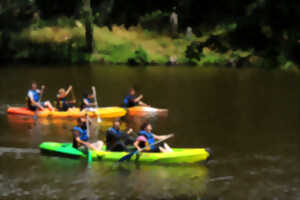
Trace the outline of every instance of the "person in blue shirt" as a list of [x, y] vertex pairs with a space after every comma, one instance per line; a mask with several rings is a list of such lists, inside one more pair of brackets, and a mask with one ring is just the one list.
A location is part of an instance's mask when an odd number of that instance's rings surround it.
[[123, 102], [123, 106], [125, 107], [142, 106], [148, 106], [147, 104], [140, 100], [144, 99], [143, 98], [143, 95], [141, 94], [138, 96], [136, 96], [136, 92], [134, 88], [130, 88], [129, 93], [124, 99]]
[[66, 99], [70, 92], [71, 92], [72, 88], [72, 86], [69, 86], [67, 90], [63, 89], [65, 88], [60, 88], [58, 91], [58, 93], [56, 97], [56, 106], [59, 111], [66, 111], [70, 109], [75, 108], [75, 106], [76, 100], [67, 101]]
[[106, 141], [107, 149], [110, 151], [128, 151], [127, 145], [132, 145], [135, 139], [130, 136], [133, 130], [131, 129], [130, 129], [125, 133], [120, 130], [120, 122], [118, 119], [113, 122], [113, 127], [107, 130], [106, 135]]
[[81, 110], [86, 109], [94, 109], [95, 105], [96, 107], [96, 102], [94, 102], [94, 97], [93, 93], [85, 93], [82, 98]]
[[148, 147], [146, 150], [146, 151], [151, 152], [173, 152], [172, 150], [167, 143], [161, 143], [157, 145], [153, 145], [155, 142], [155, 140], [163, 140], [170, 136], [171, 135], [157, 135], [153, 133], [152, 132], [152, 125], [149, 123], [147, 122], [143, 124], [139, 133], [139, 136], [135, 142], [134, 145], [137, 149], [137, 150], [141, 152], [143, 147]]
[[39, 90], [36, 82], [33, 82], [30, 90], [28, 90], [26, 98], [28, 109], [33, 110], [31, 111], [35, 111], [38, 109], [43, 111], [46, 107], [50, 110], [55, 110], [50, 102], [51, 101], [40, 102], [40, 95], [43, 94], [45, 87], [44, 85], [41, 86], [41, 90]]
[[[83, 150], [92, 149], [97, 151], [101, 151], [103, 144], [103, 142], [102, 141], [98, 141], [94, 143], [90, 143], [89, 140], [90, 137], [87, 129], [87, 119], [84, 117], [82, 117], [77, 119], [78, 124], [77, 125], [73, 127], [72, 131], [73, 141], [73, 148], [80, 149], [78, 150]], [[90, 120], [88, 123], [91, 123]]]

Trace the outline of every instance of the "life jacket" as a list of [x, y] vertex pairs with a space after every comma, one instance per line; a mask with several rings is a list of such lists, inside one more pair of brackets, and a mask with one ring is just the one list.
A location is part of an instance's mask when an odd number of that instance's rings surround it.
[[88, 107], [89, 106], [85, 105], [84, 100], [85, 100], [89, 103], [93, 102], [92, 101], [92, 100], [86, 97], [84, 98], [82, 98], [82, 102], [80, 108], [83, 109]]
[[123, 101], [124, 108], [125, 107], [131, 107], [135, 105], [135, 103], [133, 101], [134, 97], [131, 95], [129, 95], [125, 97]]
[[149, 144], [151, 149], [154, 149], [155, 147], [156, 146], [151, 145], [155, 143], [155, 140], [152, 133], [149, 133], [144, 130], [143, 130], [139, 132], [139, 136], [145, 136], [147, 138], [148, 144]]
[[26, 97], [25, 98], [26, 102], [28, 106], [32, 106], [32, 103], [30, 98], [29, 95], [30, 91], [33, 95], [33, 100], [36, 102], [40, 101], [39, 100], [40, 95], [37, 90], [33, 90], [31, 88], [28, 92]]
[[112, 128], [109, 129], [109, 131], [110, 131], [117, 136], [122, 136], [122, 132], [119, 128], [119, 130], [116, 130], [116, 129], [112, 127]]
[[56, 106], [59, 110], [63, 110], [64, 106], [66, 103], [66, 98], [60, 98], [56, 97]]
[[73, 126], [73, 131], [78, 131], [79, 132], [79, 136], [80, 140], [87, 142], [89, 138], [88, 133], [87, 135], [87, 130], [82, 129], [81, 127], [75, 126], [74, 128]]
[[121, 138], [123, 134], [121, 130], [116, 130], [116, 129], [112, 127], [113, 128], [108, 129], [106, 135], [106, 139], [107, 149], [110, 150], [115, 146], [113, 145], [115, 145], [121, 142]]

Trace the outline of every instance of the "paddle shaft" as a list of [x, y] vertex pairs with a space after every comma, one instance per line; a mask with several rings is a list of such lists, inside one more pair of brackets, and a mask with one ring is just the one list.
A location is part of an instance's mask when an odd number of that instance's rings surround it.
[[[88, 114], [86, 114], [86, 121], [87, 133], [88, 137], [90, 137], [90, 133], [89, 120]], [[90, 149], [87, 145], [88, 151], [88, 162], [91, 163], [92, 162], [92, 158]]]
[[96, 93], [96, 89], [95, 86], [92, 86], [92, 90], [94, 98], [94, 99], [96, 106], [97, 121], [97, 122], [101, 122], [101, 119], [99, 115], [101, 114], [97, 114], [98, 104]]
[[[44, 88], [42, 89], [41, 90], [38, 102], [36, 103], [40, 104], [44, 91]], [[36, 106], [34, 118], [35, 119], [39, 118], [38, 117], [38, 109], [40, 109]]]
[[[171, 135], [169, 135], [165, 138], [156, 142], [151, 145], [150, 144], [150, 148], [152, 146], [154, 146], [160, 143], [165, 141], [170, 138], [174, 136], [173, 134]], [[148, 148], [146, 147], [144, 147], [141, 149], [143, 151]]]
[[[133, 155], [138, 153], [139, 151], [137, 150], [135, 151], [130, 153], [124, 156], [120, 159], [119, 158], [119, 162], [122, 162], [126, 160], [130, 160], [130, 159]], [[169, 135], [165, 138], [156, 142], [151, 145], [150, 144], [150, 148], [152, 146], [154, 146], [174, 136], [173, 134], [171, 135]], [[143, 151], [148, 147], [144, 147], [140, 150]]]

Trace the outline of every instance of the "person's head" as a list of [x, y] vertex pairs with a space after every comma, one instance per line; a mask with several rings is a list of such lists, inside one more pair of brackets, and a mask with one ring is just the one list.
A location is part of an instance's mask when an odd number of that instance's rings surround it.
[[78, 126], [84, 129], [86, 129], [86, 118], [85, 117], [81, 117], [77, 119]]
[[143, 130], [147, 132], [151, 132], [152, 130], [152, 126], [149, 122], [145, 122], [141, 127], [141, 130]]
[[116, 129], [120, 129], [120, 121], [121, 120], [118, 119], [114, 120], [113, 125], [114, 128]]
[[65, 89], [64, 88], [60, 88], [58, 91], [59, 95], [64, 95], [65, 93]]
[[129, 94], [133, 96], [137, 93], [136, 92], [134, 88], [130, 88], [129, 90]]
[[94, 97], [93, 93], [88, 93], [88, 98], [90, 99], [94, 98]]
[[37, 84], [34, 80], [31, 85], [33, 90], [36, 90], [37, 88]]

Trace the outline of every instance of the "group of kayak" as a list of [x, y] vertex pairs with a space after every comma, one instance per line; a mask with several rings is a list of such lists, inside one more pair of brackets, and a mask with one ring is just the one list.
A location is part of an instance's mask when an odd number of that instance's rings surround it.
[[[129, 147], [135, 147], [140, 153], [144, 148], [148, 152], [172, 152], [172, 150], [167, 143], [161, 143], [158, 145], [154, 145], [155, 140], [164, 140], [173, 135], [157, 135], [152, 132], [152, 125], [147, 122], [144, 123], [138, 133], [136, 139], [132, 135], [134, 130], [130, 129], [126, 132], [123, 132], [120, 128], [120, 123], [119, 118], [113, 121], [113, 126], [107, 130], [106, 135], [106, 150], [113, 152], [128, 152], [132, 149]], [[91, 149], [97, 151], [103, 151], [104, 141], [98, 141], [94, 143], [89, 143], [89, 131], [88, 127], [91, 122], [88, 118], [83, 117], [78, 119], [78, 124], [72, 128], [73, 143], [72, 146], [77, 149], [84, 150]]]
[[[127, 131], [121, 131], [119, 117], [124, 116], [124, 112], [120, 110], [118, 114], [113, 114], [112, 110], [120, 109], [125, 110], [124, 108], [114, 107], [98, 108], [95, 88], [93, 87], [91, 92], [87, 92], [82, 96], [80, 108], [76, 107], [76, 102], [71, 85], [66, 89], [60, 88], [56, 96], [54, 107], [49, 100], [41, 101], [45, 88], [43, 84], [39, 90], [37, 83], [33, 82], [27, 93], [26, 98], [27, 108], [8, 108], [8, 114], [22, 114], [29, 115], [48, 116], [50, 112], [52, 116], [70, 116], [64, 114], [71, 113], [73, 117], [77, 117], [77, 125], [72, 128], [72, 142], [67, 143], [43, 142], [40, 146], [41, 152], [52, 153], [57, 153], [63, 156], [87, 157], [88, 154], [93, 159], [120, 161], [123, 160], [130, 160], [133, 155], [141, 162], [182, 163], [192, 163], [207, 160], [210, 156], [210, 152], [204, 148], [196, 148], [192, 149], [184, 148], [171, 148], [165, 141], [174, 134], [162, 135], [153, 134], [152, 125], [148, 122], [144, 122], [136, 134], [130, 127]], [[115, 118], [112, 127], [107, 130], [106, 135], [106, 142], [99, 140], [95, 142], [90, 141], [89, 127], [92, 122], [89, 117], [94, 116], [102, 116], [105, 112], [110, 113], [108, 116]], [[123, 106], [129, 111], [134, 108], [143, 108], [143, 110], [147, 110], [154, 111], [151, 107], [142, 101], [144, 95], [136, 95], [135, 89], [131, 88], [128, 94], [123, 100]], [[72, 100], [66, 100], [71, 93], [72, 95]], [[141, 154], [140, 152], [146, 152]]]
[[[31, 89], [28, 90], [26, 98], [26, 103], [29, 110], [34, 111], [38, 110], [42, 111], [46, 108], [52, 111], [65, 111], [72, 110], [76, 108], [76, 101], [73, 93], [72, 86], [69, 86], [66, 91], [64, 88], [60, 88], [57, 93], [55, 102], [55, 106], [52, 105], [50, 101], [46, 100], [47, 101], [40, 101], [45, 89], [44, 85], [41, 86], [41, 89], [38, 89], [38, 86], [36, 82], [32, 82]], [[146, 103], [142, 102], [143, 95], [136, 96], [136, 92], [134, 88], [131, 88], [128, 95], [124, 98], [123, 103], [123, 107], [129, 108], [135, 106], [148, 106]], [[91, 110], [97, 106], [96, 97], [94, 90], [92, 92], [88, 92], [84, 93], [81, 99], [81, 103], [80, 108], [82, 110]], [[73, 99], [71, 100], [66, 100], [70, 93], [72, 93]]]

